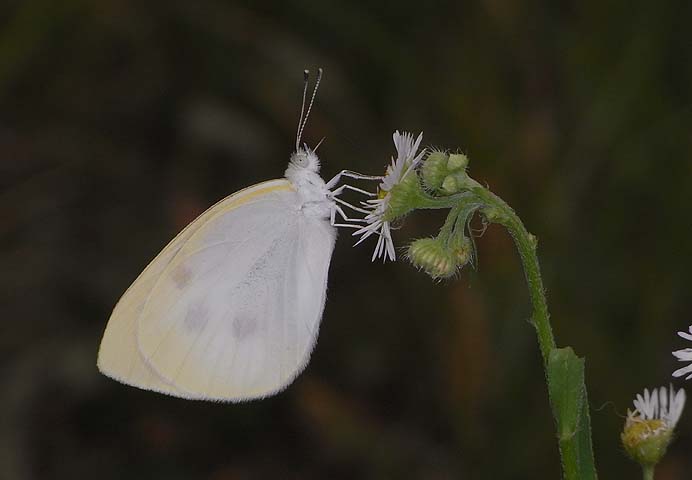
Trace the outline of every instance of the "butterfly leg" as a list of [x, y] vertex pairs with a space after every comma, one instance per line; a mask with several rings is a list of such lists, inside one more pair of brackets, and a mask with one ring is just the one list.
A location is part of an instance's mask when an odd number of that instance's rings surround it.
[[376, 176], [366, 175], [355, 172], [348, 170], [343, 170], [340, 172], [331, 179], [326, 184], [327, 188], [331, 190], [334, 186], [338, 184], [342, 176], [356, 179], [367, 180], [381, 180], [385, 177], [381, 176]]
[[360, 213], [368, 214], [372, 213], [370, 212], [372, 211], [361, 208], [355, 206], [337, 197], [333, 197], [332, 200], [351, 209]]
[[347, 184], [345, 184], [341, 186], [330, 192], [331, 196], [337, 196], [339, 195], [346, 189], [353, 191], [372, 197], [378, 196], [374, 193], [369, 192], [359, 188], [357, 188]]
[[349, 218], [341, 207], [335, 203], [332, 207], [330, 213], [330, 225], [338, 227], [345, 227], [350, 228], [361, 229], [363, 225], [351, 224], [336, 224], [336, 214], [338, 213], [342, 219], [348, 222], [367, 222], [363, 219]]

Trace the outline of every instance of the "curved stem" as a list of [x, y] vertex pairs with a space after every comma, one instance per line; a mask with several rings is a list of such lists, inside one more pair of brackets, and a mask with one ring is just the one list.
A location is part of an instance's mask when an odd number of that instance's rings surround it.
[[422, 195], [417, 198], [416, 209], [441, 209], [452, 208], [458, 206], [465, 201], [471, 201], [476, 197], [469, 192], [463, 192], [457, 194], [439, 197], [433, 197], [426, 194]]
[[415, 205], [407, 205], [407, 209], [399, 209], [396, 215], [402, 215], [416, 209], [430, 209], [451, 208], [450, 212], [440, 233], [440, 238], [447, 241], [460, 216], [466, 218], [478, 209], [489, 221], [504, 226], [512, 236], [520, 256], [527, 283], [532, 305], [531, 322], [535, 328], [542, 358], [551, 406], [558, 431], [559, 446], [564, 480], [595, 480], [597, 476], [593, 456], [588, 399], [584, 382], [584, 360], [577, 357], [571, 348], [558, 349], [552, 331], [545, 292], [536, 251], [537, 245], [536, 238], [528, 232], [521, 220], [506, 202], [463, 172], [454, 176], [459, 193], [447, 196], [433, 197], [419, 189], [408, 198]]
[[[528, 232], [519, 218], [510, 206], [499, 197], [472, 179], [467, 177], [466, 186], [485, 205], [481, 210], [489, 221], [503, 225], [512, 235], [521, 259], [532, 303], [532, 323], [536, 331], [548, 385], [549, 399], [558, 430], [559, 448], [563, 469], [563, 479], [568, 480], [595, 480], [597, 476], [593, 459], [587, 394], [583, 379], [583, 360], [578, 359], [570, 349], [557, 349], [551, 326], [546, 297], [536, 252], [537, 242], [535, 237]], [[577, 392], [569, 390], [569, 382], [576, 385]], [[572, 404], [572, 408], [566, 408], [565, 395], [569, 398], [566, 404]], [[563, 378], [562, 374], [568, 374], [569, 378]]]
[[536, 330], [544, 364], [547, 365], [550, 353], [556, 346], [549, 320], [549, 313], [536, 250], [536, 238], [528, 232], [519, 218], [510, 206], [499, 197], [469, 178], [474, 184], [470, 190], [490, 208], [485, 212], [490, 221], [501, 224], [509, 231], [513, 238], [521, 259], [529, 290], [533, 309], [532, 322]]

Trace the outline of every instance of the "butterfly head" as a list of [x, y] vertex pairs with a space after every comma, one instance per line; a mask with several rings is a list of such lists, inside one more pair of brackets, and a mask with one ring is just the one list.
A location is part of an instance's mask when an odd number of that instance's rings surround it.
[[296, 137], [295, 151], [291, 156], [285, 176], [294, 184], [298, 184], [302, 183], [308, 179], [313, 183], [316, 181], [315, 177], [319, 178], [320, 163], [316, 151], [319, 146], [319, 143], [314, 149], [310, 149], [304, 142], [302, 147], [301, 144], [302, 134], [310, 114], [322, 76], [322, 69], [319, 68], [315, 84], [312, 95], [306, 110], [306, 104], [309, 75], [309, 71], [304, 69], [304, 82], [303, 95], [300, 118], [299, 119]]
[[320, 168], [320, 163], [317, 155], [314, 150], [310, 150], [306, 145], [304, 148], [297, 148], [299, 149], [290, 156], [289, 169], [297, 171], [307, 171], [315, 173], [318, 173]]

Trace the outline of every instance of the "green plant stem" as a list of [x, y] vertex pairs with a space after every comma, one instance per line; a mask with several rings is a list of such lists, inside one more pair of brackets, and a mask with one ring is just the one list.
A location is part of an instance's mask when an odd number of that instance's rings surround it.
[[558, 442], [565, 480], [595, 480], [597, 476], [593, 459], [588, 401], [584, 379], [584, 361], [576, 356], [571, 348], [558, 349], [552, 331], [545, 292], [536, 251], [537, 247], [536, 238], [528, 232], [520, 219], [506, 202], [474, 180], [465, 174], [456, 176], [461, 188], [458, 194], [433, 198], [420, 190], [415, 196], [415, 208], [433, 209], [450, 208], [450, 213], [440, 233], [443, 238], [447, 239], [459, 216], [466, 218], [478, 209], [490, 222], [504, 226], [512, 236], [520, 256], [527, 283], [532, 305], [531, 322], [535, 328], [544, 367], [550, 402], [558, 431]]
[[[577, 391], [568, 393], [575, 405], [582, 404], [578, 411], [572, 411], [578, 418], [569, 417], [574, 421], [573, 426], [565, 430], [566, 421], [570, 415], [565, 409], [562, 389], [558, 388], [556, 394], [551, 393], [551, 382], [562, 380], [551, 376], [551, 369], [555, 371], [555, 365], [550, 365], [551, 355], [558, 352], [552, 331], [545, 292], [541, 276], [539, 263], [536, 251], [537, 245], [536, 238], [528, 232], [519, 218], [510, 206], [499, 197], [469, 177], [467, 183], [468, 188], [485, 206], [481, 210], [489, 221], [503, 225], [510, 233], [513, 238], [521, 259], [528, 286], [533, 310], [531, 320], [536, 332], [543, 361], [546, 379], [548, 383], [549, 399], [558, 430], [558, 442], [563, 471], [563, 479], [569, 480], [595, 479], [596, 475], [591, 444], [591, 437], [587, 395], [583, 380], [583, 371], [577, 375]], [[570, 362], [580, 362], [572, 352]]]
[[438, 209], [453, 208], [461, 203], [465, 201], [469, 201], [476, 197], [466, 192], [453, 195], [441, 197], [431, 197], [427, 195], [421, 195], [418, 199], [417, 197], [416, 209]]
[[528, 232], [519, 218], [510, 206], [499, 197], [476, 182], [471, 180], [474, 184], [471, 190], [482, 202], [490, 208], [485, 214], [493, 212], [489, 220], [502, 225], [509, 231], [513, 238], [521, 259], [527, 281], [533, 309], [531, 321], [536, 330], [543, 361], [546, 367], [551, 352], [556, 346], [549, 319], [549, 313], [536, 250], [536, 238]]
[[655, 467], [650, 465], [648, 466], [644, 466], [642, 467], [643, 471], [643, 480], [654, 480], [654, 471]]

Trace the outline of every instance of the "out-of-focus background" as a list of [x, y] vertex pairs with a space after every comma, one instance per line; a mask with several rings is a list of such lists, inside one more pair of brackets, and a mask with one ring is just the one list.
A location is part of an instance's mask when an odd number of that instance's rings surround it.
[[[185, 401], [124, 386], [98, 374], [95, 364], [99, 342], [112, 306], [149, 260], [186, 224], [213, 202], [247, 185], [282, 176], [294, 143], [304, 68], [324, 67], [324, 78], [305, 138], [309, 145], [327, 137], [320, 149], [325, 178], [345, 168], [378, 175], [393, 152], [393, 130], [425, 131], [425, 144], [464, 150], [471, 158], [470, 173], [509, 202], [540, 241], [540, 253], [557, 340], [585, 356], [597, 461], [602, 478], [636, 478], [639, 468], [624, 457], [618, 436], [635, 392], [668, 383], [676, 363], [669, 352], [687, 345], [674, 334], [692, 322], [689, 279], [692, 268], [692, 43], [689, 30], [692, 5], [687, 1], [443, 2], [296, 1], [292, 2], [8, 0], [0, 12], [0, 479], [191, 479], [298, 478], [553, 479], [559, 477], [559, 459], [522, 271], [509, 237], [497, 227], [477, 239], [479, 266], [451, 281], [435, 283], [404, 262], [371, 264], [372, 242], [354, 248], [347, 232], [338, 239], [330, 273], [329, 296], [317, 346], [308, 368], [286, 392], [264, 401], [235, 405]], [[679, 436], [658, 471], [658, 480], [691, 478], [692, 412], [686, 412], [679, 426]], [[397, 245], [435, 232], [444, 217], [424, 212], [413, 214], [395, 234]]]

